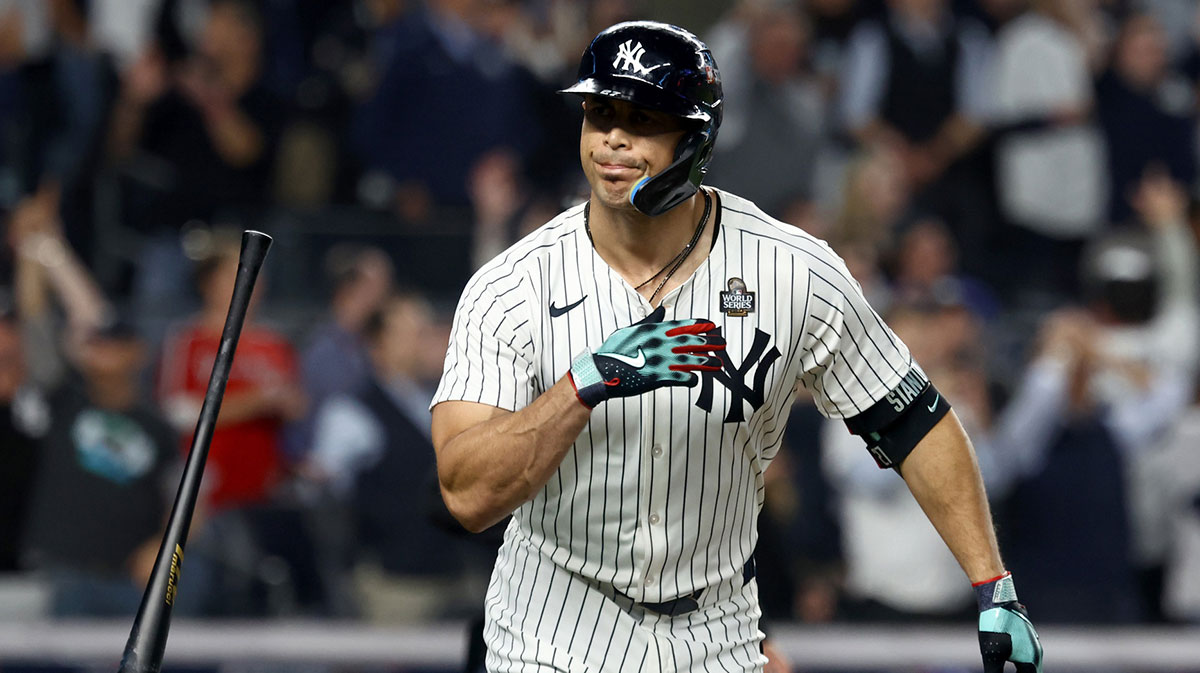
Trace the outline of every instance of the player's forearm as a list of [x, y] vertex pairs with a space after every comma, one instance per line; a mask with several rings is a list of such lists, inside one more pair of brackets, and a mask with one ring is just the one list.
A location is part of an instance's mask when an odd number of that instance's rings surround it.
[[902, 464], [901, 472], [911, 492], [960, 564], [972, 583], [997, 577], [1004, 570], [996, 542], [991, 515], [976, 459], [968, 438], [952, 410], [922, 440]]
[[477, 532], [492, 526], [535, 495], [552, 476], [590, 418], [590, 411], [577, 400], [572, 384], [565, 377], [523, 410], [497, 416], [477, 424], [440, 443], [435, 410], [435, 443], [438, 447], [438, 471], [443, 497], [450, 512], [469, 530]]

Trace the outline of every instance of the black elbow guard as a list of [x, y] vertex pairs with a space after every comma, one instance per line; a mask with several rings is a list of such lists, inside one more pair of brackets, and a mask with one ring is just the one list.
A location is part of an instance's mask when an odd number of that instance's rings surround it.
[[895, 388], [864, 412], [845, 421], [850, 432], [863, 438], [880, 468], [897, 468], [922, 439], [949, 411], [951, 406], [939, 393], [920, 368], [915, 365]]

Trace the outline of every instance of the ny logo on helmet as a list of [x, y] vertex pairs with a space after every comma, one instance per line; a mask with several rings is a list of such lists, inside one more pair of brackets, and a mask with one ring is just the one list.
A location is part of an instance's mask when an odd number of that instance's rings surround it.
[[641, 64], [641, 58], [645, 54], [645, 50], [640, 42], [634, 44], [633, 40], [628, 40], [620, 45], [618, 54], [613, 63], [613, 67], [643, 75], [649, 74], [651, 70]]

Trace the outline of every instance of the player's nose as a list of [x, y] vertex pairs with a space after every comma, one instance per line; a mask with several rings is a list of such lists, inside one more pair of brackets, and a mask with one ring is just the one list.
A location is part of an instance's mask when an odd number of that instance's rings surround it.
[[608, 130], [605, 136], [604, 141], [607, 148], [614, 149], [626, 149], [630, 147], [630, 138], [628, 132], [623, 129], [620, 124], [613, 124]]

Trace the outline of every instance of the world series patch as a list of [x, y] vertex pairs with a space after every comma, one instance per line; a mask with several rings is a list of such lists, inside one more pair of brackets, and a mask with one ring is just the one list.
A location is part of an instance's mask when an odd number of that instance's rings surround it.
[[741, 278], [733, 277], [728, 280], [728, 291], [720, 291], [721, 311], [731, 317], [744, 317], [749, 313], [755, 311], [755, 293], [747, 290], [745, 282]]

